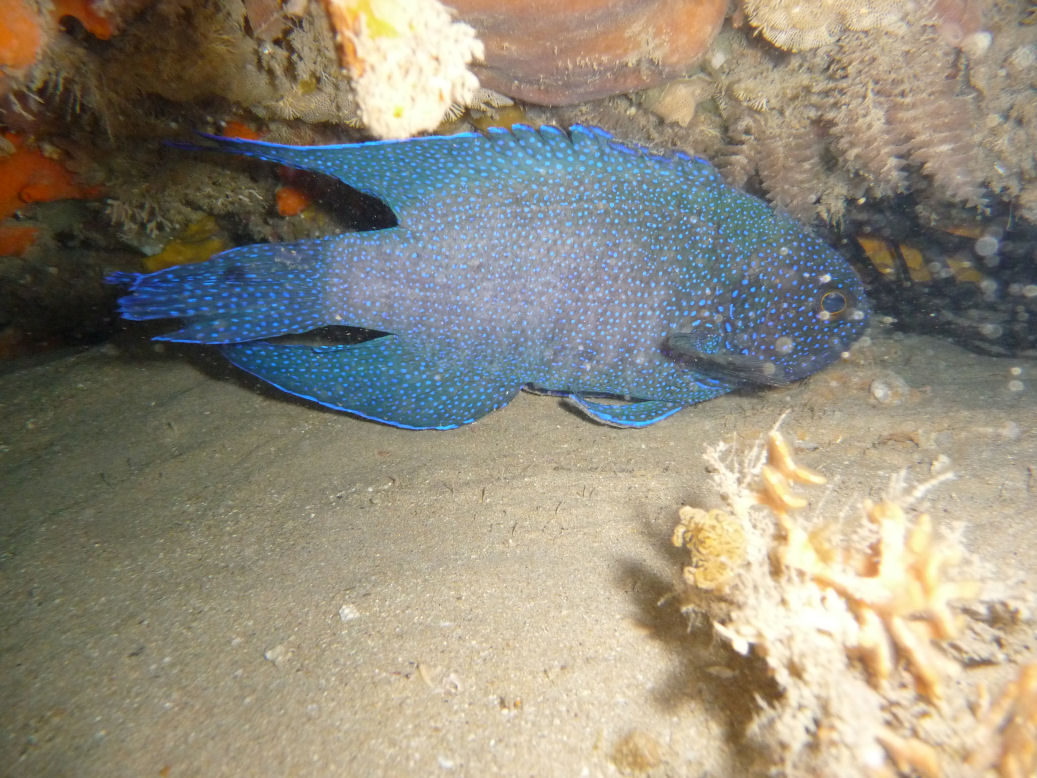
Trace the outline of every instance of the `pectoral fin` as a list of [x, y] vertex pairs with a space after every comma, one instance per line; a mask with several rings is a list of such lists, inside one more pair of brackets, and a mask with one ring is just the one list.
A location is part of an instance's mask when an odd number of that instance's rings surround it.
[[570, 394], [569, 399], [579, 408], [594, 419], [607, 425], [621, 427], [644, 427], [659, 421], [682, 409], [683, 405], [660, 401], [639, 401], [616, 403], [603, 403], [590, 400], [580, 394]]
[[707, 376], [735, 385], [750, 385], [779, 386], [789, 384], [790, 380], [781, 368], [773, 362], [724, 349], [714, 338], [705, 339], [697, 334], [687, 333], [672, 333], [663, 341], [662, 351], [669, 357]]

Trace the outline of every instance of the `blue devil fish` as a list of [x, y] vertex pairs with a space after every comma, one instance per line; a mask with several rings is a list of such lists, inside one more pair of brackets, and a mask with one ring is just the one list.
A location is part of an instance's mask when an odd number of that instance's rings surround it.
[[[158, 339], [219, 345], [230, 362], [291, 394], [398, 427], [447, 429], [471, 422], [509, 402], [522, 387], [564, 396], [596, 420], [617, 426], [646, 426], [689, 406], [741, 387], [782, 385], [806, 376], [839, 358], [866, 326], [868, 307], [861, 281], [843, 258], [796, 222], [753, 197], [725, 185], [710, 163], [678, 153], [660, 154], [620, 142], [598, 128], [515, 127], [486, 133], [302, 148], [226, 138], [210, 139], [223, 150], [331, 175], [387, 204], [398, 218], [397, 226], [292, 243], [246, 246], [226, 251], [205, 262], [143, 274], [117, 273], [108, 280], [131, 288], [119, 303], [123, 317], [134, 320], [179, 317], [184, 328]], [[374, 330], [372, 339], [350, 345], [316, 346], [267, 341], [272, 337], [337, 325]]]

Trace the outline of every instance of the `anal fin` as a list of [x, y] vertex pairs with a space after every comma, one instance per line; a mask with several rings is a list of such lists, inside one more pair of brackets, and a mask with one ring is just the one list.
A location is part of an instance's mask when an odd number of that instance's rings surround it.
[[411, 347], [395, 335], [388, 335], [358, 344], [329, 346], [290, 345], [260, 341], [223, 346], [223, 352], [232, 363], [288, 393], [366, 418], [409, 429], [450, 429], [470, 422], [508, 403], [520, 389], [479, 370], [479, 366], [463, 362], [453, 362]]

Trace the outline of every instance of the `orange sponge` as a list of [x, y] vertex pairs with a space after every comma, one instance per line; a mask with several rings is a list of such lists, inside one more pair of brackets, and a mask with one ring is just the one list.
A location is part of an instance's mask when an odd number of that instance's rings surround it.
[[[4, 157], [0, 151], [0, 220], [7, 218], [23, 207], [32, 203], [66, 199], [88, 199], [101, 195], [101, 188], [83, 185], [76, 176], [57, 161], [46, 156], [37, 149], [28, 147], [22, 137], [12, 133], [3, 133], [2, 138], [11, 150]], [[35, 232], [28, 228], [16, 228], [10, 225], [4, 225], [0, 240], [0, 255], [23, 254], [35, 237]]]
[[35, 243], [38, 235], [38, 229], [30, 226], [14, 225], [0, 225], [0, 257], [21, 256]]
[[289, 185], [283, 185], [276, 190], [276, 203], [277, 211], [282, 217], [294, 216], [303, 212], [310, 204], [311, 200], [308, 194], [293, 186]]
[[261, 140], [263, 135], [242, 121], [234, 120], [229, 120], [224, 125], [221, 134], [226, 137], [239, 138], [247, 140]]
[[3, 138], [14, 150], [6, 156], [0, 156], [0, 219], [7, 218], [29, 203], [66, 199], [87, 199], [100, 196], [101, 188], [85, 186], [68, 170], [57, 161], [46, 156], [37, 149], [28, 147], [22, 137], [12, 133], [4, 133]]
[[57, 21], [66, 16], [71, 16], [79, 20], [85, 29], [94, 36], [103, 40], [108, 40], [115, 33], [111, 20], [101, 15], [95, 10], [91, 0], [54, 0], [54, 17]]
[[43, 41], [43, 31], [40, 19], [31, 6], [24, 0], [0, 0], [0, 67], [14, 69], [28, 67], [36, 61]]

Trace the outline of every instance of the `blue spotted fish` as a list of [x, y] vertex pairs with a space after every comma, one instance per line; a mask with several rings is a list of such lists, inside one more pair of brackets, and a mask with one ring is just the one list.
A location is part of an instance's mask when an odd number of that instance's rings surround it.
[[[521, 388], [562, 395], [596, 420], [618, 426], [645, 427], [686, 407], [741, 387], [782, 385], [805, 376], [836, 360], [863, 333], [869, 309], [861, 282], [843, 258], [796, 222], [724, 183], [709, 162], [679, 153], [657, 153], [618, 141], [598, 128], [515, 127], [474, 134], [326, 146], [298, 147], [217, 137], [209, 139], [219, 149], [327, 174], [384, 202], [397, 215], [397, 226], [292, 243], [246, 246], [226, 251], [205, 262], [143, 274], [119, 273], [108, 278], [131, 289], [120, 301], [121, 315], [134, 321], [178, 316], [184, 327], [158, 339], [220, 345], [230, 362], [293, 395], [399, 427], [448, 429], [471, 422], [509, 402]], [[349, 345], [315, 346], [269, 340], [334, 324], [374, 331], [372, 339]]]

